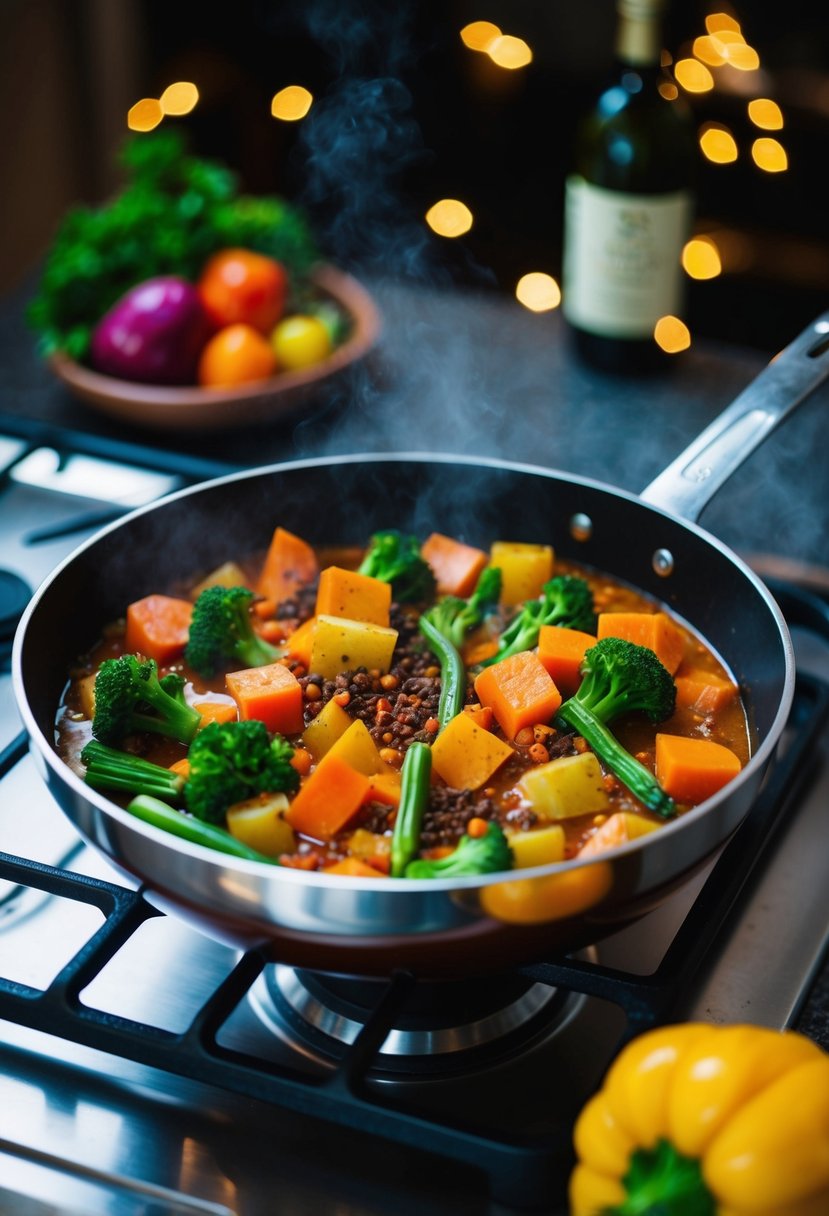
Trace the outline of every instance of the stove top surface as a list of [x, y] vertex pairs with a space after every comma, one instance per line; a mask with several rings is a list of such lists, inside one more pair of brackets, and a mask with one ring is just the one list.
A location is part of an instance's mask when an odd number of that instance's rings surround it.
[[[563, 1208], [572, 1122], [626, 1036], [659, 1019], [747, 1020], [777, 1027], [798, 1024], [823, 955], [829, 923], [829, 856], [812, 842], [825, 836], [829, 789], [829, 734], [825, 727], [829, 649], [829, 615], [825, 629], [793, 623], [800, 678], [793, 722], [755, 810], [718, 859], [655, 912], [576, 959], [548, 960], [506, 978], [496, 994], [477, 984], [442, 993], [438, 1005], [403, 974], [386, 983], [352, 985], [271, 965], [208, 939], [175, 918], [156, 914], [128, 881], [82, 841], [46, 792], [25, 747], [7, 673], [0, 674], [0, 852], [0, 997], [0, 1210], [39, 1213], [292, 1213], [336, 1212], [340, 1216], [419, 1212], [468, 1216]], [[4, 468], [0, 535], [0, 654], [23, 586], [33, 588], [70, 551], [110, 517], [220, 469], [159, 458], [126, 460], [128, 453], [70, 451], [12, 434], [0, 437], [0, 468]], [[768, 845], [749, 876], [741, 869], [741, 853]], [[794, 745], [811, 723], [816, 733], [806, 762]], [[38, 864], [19, 869], [17, 856]]]

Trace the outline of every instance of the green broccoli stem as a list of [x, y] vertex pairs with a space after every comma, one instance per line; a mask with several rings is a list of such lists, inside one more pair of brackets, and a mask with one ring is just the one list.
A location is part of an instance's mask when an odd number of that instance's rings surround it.
[[703, 1179], [699, 1161], [683, 1156], [668, 1141], [660, 1140], [653, 1149], [641, 1149], [632, 1154], [629, 1169], [624, 1179], [626, 1197], [622, 1203], [610, 1209], [608, 1216], [651, 1216], [655, 1213], [663, 1213], [667, 1216], [715, 1216], [717, 1206]]
[[458, 650], [431, 622], [426, 616], [421, 616], [418, 628], [439, 661], [441, 670], [441, 688], [438, 711], [438, 718], [441, 729], [463, 709], [466, 692], [466, 668]]
[[422, 823], [429, 796], [431, 771], [431, 750], [427, 744], [417, 741], [410, 744], [406, 752], [401, 771], [401, 791], [399, 807], [394, 825], [391, 848], [391, 877], [403, 877], [407, 864], [418, 853]]
[[143, 795], [133, 798], [126, 809], [143, 821], [193, 843], [241, 858], [273, 864], [278, 864], [277, 860], [262, 854], [246, 845], [221, 828], [204, 822], [175, 809], [156, 797]]
[[150, 795], [180, 801], [185, 781], [182, 776], [137, 756], [114, 749], [93, 739], [85, 747], [81, 753], [81, 761], [86, 765], [85, 782], [97, 790], [123, 792], [139, 795]]
[[626, 750], [607, 727], [575, 697], [570, 697], [558, 710], [558, 717], [579, 731], [590, 747], [620, 781], [650, 810], [665, 818], [671, 818], [675, 813], [674, 801], [664, 792], [651, 772]]
[[171, 695], [163, 686], [159, 679], [155, 678], [143, 682], [141, 686], [141, 701], [147, 702], [158, 714], [144, 714], [136, 709], [131, 713], [135, 731], [145, 731], [162, 735], [184, 743], [189, 743], [195, 735], [201, 722], [201, 713], [183, 699], [183, 695], [177, 694]]

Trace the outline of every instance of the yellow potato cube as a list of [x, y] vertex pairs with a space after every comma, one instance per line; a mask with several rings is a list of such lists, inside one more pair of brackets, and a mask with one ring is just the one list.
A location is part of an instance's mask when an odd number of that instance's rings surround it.
[[659, 825], [641, 816], [628, 812], [616, 812], [609, 817], [595, 832], [582, 847], [578, 854], [579, 858], [592, 856], [634, 840], [657, 829]]
[[331, 698], [305, 729], [301, 737], [303, 746], [310, 752], [315, 762], [319, 761], [352, 724], [352, 720], [344, 708]]
[[563, 861], [565, 840], [563, 828], [558, 823], [548, 827], [527, 831], [509, 833], [508, 840], [513, 853], [514, 864], [515, 868], [524, 868]]
[[351, 722], [346, 731], [334, 742], [329, 750], [329, 755], [336, 755], [354, 770], [367, 776], [372, 776], [386, 767], [373, 740], [364, 722], [358, 719]]
[[95, 694], [94, 689], [97, 673], [81, 678], [77, 684], [80, 707], [85, 717], [90, 720], [94, 719], [95, 705]]
[[397, 630], [372, 623], [323, 614], [318, 616], [313, 641], [310, 666], [311, 671], [326, 678], [334, 678], [338, 673], [362, 666], [388, 672], [398, 635]]
[[492, 775], [513, 753], [513, 749], [506, 743], [478, 725], [469, 714], [462, 712], [451, 719], [437, 736], [432, 746], [432, 768], [450, 787], [458, 789], [476, 789], [483, 785]]
[[232, 561], [227, 561], [215, 569], [209, 574], [196, 586], [192, 589], [191, 598], [196, 599], [200, 593], [208, 587], [217, 585], [227, 588], [246, 585], [246, 579], [244, 573], [238, 564]]
[[287, 796], [283, 793], [262, 795], [231, 806], [227, 812], [227, 825], [230, 832], [235, 838], [266, 856], [277, 857], [283, 853], [293, 853], [296, 848], [296, 839], [293, 830], [283, 816], [289, 805]]
[[517, 787], [541, 819], [553, 820], [605, 811], [610, 803], [598, 759], [591, 751], [577, 755], [559, 758], [538, 766], [525, 773]]
[[550, 545], [516, 542], [493, 542], [489, 556], [491, 565], [500, 569], [502, 581], [500, 600], [503, 604], [514, 605], [532, 598], [538, 598], [544, 584], [552, 577], [554, 565], [554, 550]]

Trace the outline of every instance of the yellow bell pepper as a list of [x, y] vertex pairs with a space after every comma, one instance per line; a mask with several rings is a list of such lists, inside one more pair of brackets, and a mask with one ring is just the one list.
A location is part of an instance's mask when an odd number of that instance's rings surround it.
[[818, 1216], [829, 1213], [829, 1055], [805, 1036], [748, 1025], [711, 1026], [700, 1022], [662, 1027], [637, 1037], [622, 1050], [606, 1075], [602, 1088], [584, 1107], [573, 1130], [577, 1162], [570, 1180], [570, 1216], [643, 1216], [657, 1212], [665, 1216]]

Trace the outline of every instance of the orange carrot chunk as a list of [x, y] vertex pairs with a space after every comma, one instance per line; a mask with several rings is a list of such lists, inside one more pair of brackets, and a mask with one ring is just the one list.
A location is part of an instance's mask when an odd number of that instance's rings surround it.
[[734, 700], [738, 691], [737, 686], [732, 682], [714, 673], [700, 669], [689, 669], [675, 677], [677, 705], [690, 708], [703, 715], [717, 712]]
[[677, 670], [682, 660], [684, 649], [683, 635], [676, 624], [665, 613], [629, 612], [599, 613], [597, 632], [598, 639], [609, 637], [623, 638], [633, 643], [647, 647], [654, 651], [659, 659], [672, 675]]
[[180, 656], [187, 644], [193, 609], [192, 603], [183, 599], [157, 594], [152, 594], [128, 605], [126, 620], [125, 648], [128, 653], [135, 653], [153, 659], [160, 665], [171, 662]]
[[578, 689], [581, 679], [579, 668], [587, 649], [595, 645], [597, 639], [590, 634], [577, 630], [559, 626], [549, 625], [540, 627], [537, 652], [540, 660], [560, 691], [569, 696]]
[[201, 713], [202, 719], [199, 726], [200, 730], [212, 722], [223, 723], [236, 720], [238, 716], [238, 709], [236, 705], [228, 702], [209, 701], [194, 702], [194, 707]]
[[313, 549], [303, 539], [278, 526], [274, 532], [256, 588], [259, 595], [279, 603], [292, 595], [301, 586], [314, 580], [318, 573], [318, 562]]
[[288, 654], [297, 659], [307, 668], [310, 664], [312, 651], [314, 630], [317, 618], [311, 617], [298, 626], [287, 639], [285, 644]]
[[488, 562], [488, 556], [486, 552], [434, 531], [421, 545], [421, 555], [431, 567], [436, 579], [438, 593], [468, 597], [474, 591], [479, 575]]
[[739, 757], [728, 748], [711, 740], [656, 733], [655, 770], [657, 779], [664, 790], [677, 801], [696, 804], [713, 795], [739, 773], [742, 767]]
[[323, 868], [323, 873], [370, 878], [383, 878], [388, 876], [385, 872], [355, 857], [348, 857]]
[[338, 756], [326, 756], [303, 782], [284, 816], [295, 831], [318, 840], [329, 840], [344, 827], [363, 803], [370, 784], [368, 776], [359, 773]]
[[391, 584], [380, 579], [331, 565], [321, 572], [315, 610], [317, 616], [326, 615], [367, 622], [388, 628], [391, 599]]
[[484, 669], [475, 679], [475, 692], [482, 705], [490, 706], [507, 739], [514, 739], [523, 727], [548, 722], [560, 707], [562, 696], [535, 651], [523, 651]]
[[228, 691], [238, 705], [240, 720], [257, 719], [264, 722], [269, 731], [288, 735], [300, 732], [303, 727], [303, 699], [302, 688], [293, 673], [280, 662], [255, 668], [245, 669], [227, 674], [226, 683]]

